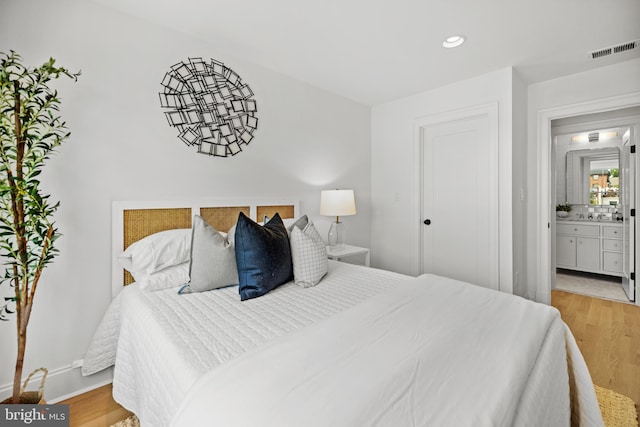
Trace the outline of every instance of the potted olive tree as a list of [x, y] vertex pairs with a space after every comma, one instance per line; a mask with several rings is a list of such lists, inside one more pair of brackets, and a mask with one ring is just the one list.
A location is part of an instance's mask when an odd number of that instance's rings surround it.
[[37, 288], [44, 268], [51, 263], [58, 252], [54, 244], [59, 234], [51, 218], [60, 203], [50, 203], [48, 195], [41, 194], [39, 178], [45, 161], [50, 155], [70, 134], [58, 114], [60, 103], [57, 93], [48, 86], [50, 81], [64, 75], [77, 80], [78, 73], [73, 75], [64, 68], [55, 66], [55, 60], [51, 59], [38, 68], [24, 67], [21, 56], [12, 51], [8, 54], [0, 52], [0, 254], [4, 267], [4, 275], [0, 277], [0, 284], [13, 288], [13, 292], [3, 292], [0, 308], [0, 320], [7, 320], [15, 313], [17, 330], [17, 354], [12, 397], [6, 403], [20, 403], [20, 389], [26, 345], [27, 329]]

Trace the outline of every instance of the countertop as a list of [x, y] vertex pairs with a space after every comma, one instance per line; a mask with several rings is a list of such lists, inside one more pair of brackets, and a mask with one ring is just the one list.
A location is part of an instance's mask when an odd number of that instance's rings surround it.
[[622, 226], [623, 221], [604, 219], [596, 220], [598, 219], [582, 219], [560, 218], [556, 218], [556, 223], [565, 222], [573, 223], [588, 224], [600, 224], [617, 226]]

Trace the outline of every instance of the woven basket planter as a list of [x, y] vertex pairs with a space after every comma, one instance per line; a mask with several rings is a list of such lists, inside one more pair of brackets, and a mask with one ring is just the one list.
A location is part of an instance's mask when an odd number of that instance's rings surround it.
[[[48, 371], [46, 368], [38, 368], [29, 374], [22, 387], [20, 395], [19, 404], [46, 404], [46, 401], [44, 399], [44, 387], [45, 381]], [[27, 386], [34, 374], [38, 372], [43, 372], [39, 388], [35, 391], [26, 391]], [[12, 404], [12, 396], [0, 402], [0, 404]]]

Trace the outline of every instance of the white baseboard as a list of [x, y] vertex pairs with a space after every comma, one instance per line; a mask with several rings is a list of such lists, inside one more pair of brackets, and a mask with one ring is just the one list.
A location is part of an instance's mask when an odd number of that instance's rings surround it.
[[[95, 374], [85, 377], [81, 375], [80, 368], [74, 368], [69, 365], [63, 367], [49, 370], [45, 384], [44, 398], [49, 403], [55, 403], [97, 388], [112, 382], [113, 374], [113, 369], [109, 368]], [[12, 384], [0, 385], [0, 401], [10, 396], [12, 392]], [[38, 374], [32, 378], [31, 383], [27, 387], [29, 390], [38, 388], [42, 375]]]

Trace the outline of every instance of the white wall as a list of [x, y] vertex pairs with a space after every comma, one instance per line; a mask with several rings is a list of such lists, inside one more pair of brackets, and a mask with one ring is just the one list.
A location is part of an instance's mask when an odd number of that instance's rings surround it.
[[[538, 285], [543, 275], [549, 274], [549, 271], [541, 271], [539, 256], [540, 252], [539, 237], [539, 225], [543, 219], [538, 210], [539, 205], [547, 205], [540, 198], [542, 176], [537, 169], [541, 160], [540, 146], [550, 143], [539, 134], [538, 117], [542, 112], [565, 108], [574, 105], [594, 102], [611, 105], [611, 98], [640, 92], [640, 58], [625, 62], [532, 85], [528, 89], [528, 154], [529, 164], [527, 181], [528, 185], [528, 204], [527, 239], [529, 243], [527, 253], [527, 275], [528, 291], [531, 298], [540, 300]], [[608, 109], [604, 107], [600, 111]]]
[[[77, 369], [70, 369], [71, 361], [82, 358], [94, 330], [110, 301], [111, 201], [116, 200], [156, 200], [212, 197], [221, 198], [254, 196], [299, 199], [302, 212], [309, 213], [324, 234], [331, 219], [318, 216], [320, 189], [349, 188], [355, 189], [358, 216], [343, 218], [349, 229], [349, 242], [367, 247], [370, 243], [370, 108], [221, 53], [221, 48], [80, 0], [3, 0], [0, 15], [0, 51], [16, 50], [31, 65], [40, 65], [52, 55], [60, 65], [83, 72], [77, 83], [64, 80], [55, 83], [64, 104], [62, 113], [73, 135], [45, 167], [42, 180], [45, 191], [62, 204], [55, 218], [63, 236], [58, 240], [61, 254], [43, 276], [30, 323], [25, 372], [44, 365], [53, 373], [47, 381], [46, 398], [50, 400], [109, 379], [108, 375], [82, 379]], [[239, 73], [255, 93], [258, 106], [259, 127], [255, 139], [245, 151], [232, 158], [221, 159], [201, 155], [179, 142], [175, 129], [168, 126], [159, 103], [160, 82], [170, 66], [191, 56], [218, 59]], [[12, 381], [15, 356], [15, 322], [0, 323], [0, 399], [5, 396]]]
[[[512, 170], [512, 101], [513, 69], [507, 68], [409, 97], [372, 107], [372, 146], [371, 150], [372, 160], [371, 170], [372, 176], [372, 234], [371, 241], [373, 266], [408, 274], [415, 273], [417, 267], [411, 263], [415, 256], [411, 243], [420, 228], [411, 222], [413, 215], [419, 208], [414, 157], [417, 152], [414, 137], [414, 120], [421, 117], [497, 102], [499, 111], [499, 127], [498, 132], [500, 152], [500, 237], [501, 289], [510, 289], [512, 285]], [[450, 212], [462, 221], [467, 219], [464, 212]], [[451, 173], [455, 173], [456, 165], [451, 165]]]

